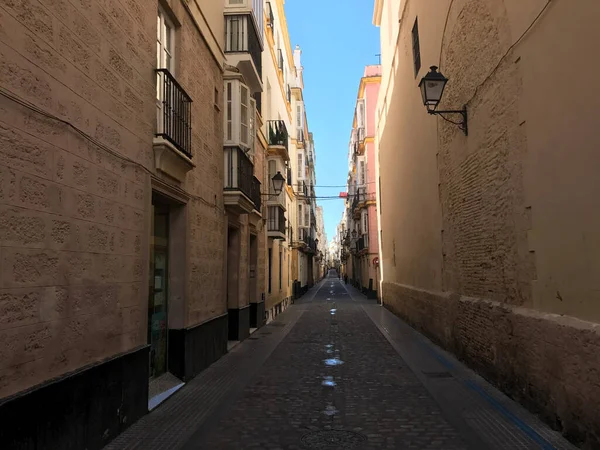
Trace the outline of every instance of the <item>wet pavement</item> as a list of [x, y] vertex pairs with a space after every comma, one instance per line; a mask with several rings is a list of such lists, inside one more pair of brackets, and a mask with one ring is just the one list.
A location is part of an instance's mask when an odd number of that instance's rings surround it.
[[384, 449], [569, 449], [574, 448], [546, 426], [390, 313], [335, 277], [326, 278], [275, 320], [258, 331], [110, 444], [106, 449]]

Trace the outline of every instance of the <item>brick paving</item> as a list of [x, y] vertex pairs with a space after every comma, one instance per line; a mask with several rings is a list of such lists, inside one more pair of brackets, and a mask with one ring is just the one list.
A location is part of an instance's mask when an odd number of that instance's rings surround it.
[[[241, 449], [352, 448], [353, 442], [318, 446], [318, 433], [312, 439], [313, 433], [330, 430], [355, 432], [367, 439], [353, 448], [376, 449], [466, 449], [457, 431], [442, 416], [440, 409], [423, 386], [374, 325], [358, 302], [353, 301], [338, 280], [332, 283], [326, 280], [312, 301], [301, 302], [295, 307], [304, 309], [304, 314], [262, 367], [253, 383], [247, 386], [240, 397], [215, 425], [202, 427], [184, 449]], [[344, 362], [340, 365], [328, 366], [323, 361], [337, 358]]]
[[193, 380], [171, 399], [141, 420], [109, 445], [106, 449], [268, 449], [446, 449], [574, 449], [571, 445], [537, 419], [500, 393], [394, 316], [336, 278], [327, 278], [294, 305]]

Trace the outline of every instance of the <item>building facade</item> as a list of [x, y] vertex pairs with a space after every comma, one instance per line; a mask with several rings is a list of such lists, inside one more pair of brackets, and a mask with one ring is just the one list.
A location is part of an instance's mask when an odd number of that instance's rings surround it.
[[216, 3], [199, 8], [196, 2], [162, 1], [149, 5], [143, 1], [55, 2], [41, 0], [25, 9], [14, 1], [2, 4], [0, 45], [2, 49], [2, 117], [0, 159], [0, 207], [3, 213], [0, 235], [0, 353], [3, 357], [0, 372], [0, 418], [3, 422], [0, 441], [9, 448], [99, 448], [149, 410], [148, 400], [160, 387], [154, 381], [169, 376], [168, 383], [184, 383], [227, 351], [227, 306], [224, 300], [226, 253], [226, 218], [223, 197], [223, 7]]
[[[588, 61], [585, 71], [572, 71], [591, 51], [599, 33], [592, 18], [600, 14], [600, 4], [588, 0], [575, 5], [567, 0], [521, 2], [510, 0], [376, 0], [374, 21], [381, 31], [382, 81], [378, 105], [378, 173], [383, 301], [386, 306], [464, 360], [515, 398], [538, 412], [571, 439], [592, 449], [599, 445], [600, 421], [597, 411], [600, 393], [597, 382], [598, 358], [600, 309], [596, 300], [600, 255], [593, 251], [599, 239], [596, 205], [600, 182], [595, 169], [599, 164], [597, 127], [599, 120], [593, 109], [598, 94], [581, 95], [581, 87], [594, 84], [598, 61]], [[435, 116], [428, 114], [417, 85], [433, 65], [449, 79], [438, 108], [442, 110], [460, 110], [466, 105], [467, 131], [454, 124], [463, 121], [460, 115]]]
[[377, 159], [375, 143], [376, 125], [376, 109], [381, 79], [381, 67], [377, 65], [365, 67], [359, 86], [348, 153], [349, 170], [348, 177], [348, 194], [345, 201], [345, 224], [342, 228], [342, 239], [345, 244], [346, 274], [354, 285], [372, 298], [377, 298], [379, 273], [378, 264], [379, 244], [377, 222], [376, 181], [376, 171]]
[[[298, 136], [291, 107], [301, 94], [301, 67], [290, 46], [282, 0], [225, 0], [221, 2], [182, 2], [177, 0], [73, 2], [40, 0], [27, 9], [11, 1], [0, 6], [1, 91], [0, 106], [0, 294], [0, 442], [10, 448], [100, 448], [160, 402], [163, 392], [176, 390], [227, 352], [230, 342], [242, 340], [290, 304], [298, 272], [292, 273], [292, 242], [298, 203], [311, 200], [295, 191], [292, 180], [298, 153], [314, 146], [306, 125]], [[279, 172], [285, 179], [280, 195], [273, 179]]]

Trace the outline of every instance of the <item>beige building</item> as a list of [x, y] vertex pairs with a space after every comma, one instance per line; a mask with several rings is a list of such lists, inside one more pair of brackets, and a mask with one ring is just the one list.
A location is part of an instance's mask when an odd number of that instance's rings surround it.
[[[599, 36], [595, 18], [600, 16], [600, 3], [595, 1], [543, 0], [376, 0], [374, 22], [381, 28], [382, 82], [378, 105], [378, 163], [383, 304], [464, 360], [511, 395], [538, 412], [570, 438], [590, 449], [600, 445], [600, 388], [597, 383], [600, 309], [597, 302], [600, 261], [597, 203], [600, 181], [597, 175], [599, 141], [596, 92], [582, 88], [595, 85], [599, 64], [593, 57]], [[434, 64], [448, 79], [438, 110], [460, 110], [466, 105], [468, 133], [439, 115], [427, 114], [418, 85]], [[443, 114], [451, 122], [462, 123], [461, 114]]]
[[266, 281], [266, 218], [261, 198], [267, 186], [265, 155], [267, 145], [260, 109], [264, 12], [262, 1], [244, 2], [225, 8], [223, 2], [140, 1], [59, 2], [40, 0], [24, 8], [20, 1], [0, 5], [0, 89], [0, 407], [4, 444], [11, 448], [33, 443], [35, 448], [100, 448], [157, 404], [159, 393], [182, 385], [227, 352], [228, 340], [241, 340], [264, 322], [264, 297]]

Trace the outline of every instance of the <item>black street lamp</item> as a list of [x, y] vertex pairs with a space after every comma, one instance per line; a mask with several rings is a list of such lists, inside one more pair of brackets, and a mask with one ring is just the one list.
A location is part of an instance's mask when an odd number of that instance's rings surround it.
[[[467, 118], [467, 111], [465, 105], [462, 110], [451, 110], [437, 111], [436, 109], [440, 102], [448, 79], [440, 72], [438, 72], [438, 66], [431, 66], [429, 71], [421, 80], [419, 84], [424, 105], [425, 105], [429, 114], [434, 115], [439, 115], [445, 120], [456, 125], [458, 125], [465, 135], [468, 135]], [[455, 122], [444, 117], [444, 114], [460, 114], [462, 117], [462, 122]]]
[[278, 170], [277, 174], [272, 177], [272, 182], [274, 193], [261, 193], [262, 196], [266, 196], [270, 197], [273, 196], [277, 196], [282, 192], [284, 183], [285, 183], [285, 179]]
[[274, 189], [275, 195], [279, 195], [282, 191], [284, 183], [285, 183], [285, 178], [281, 175], [282, 174], [278, 171], [276, 175], [272, 178], [273, 187]]

